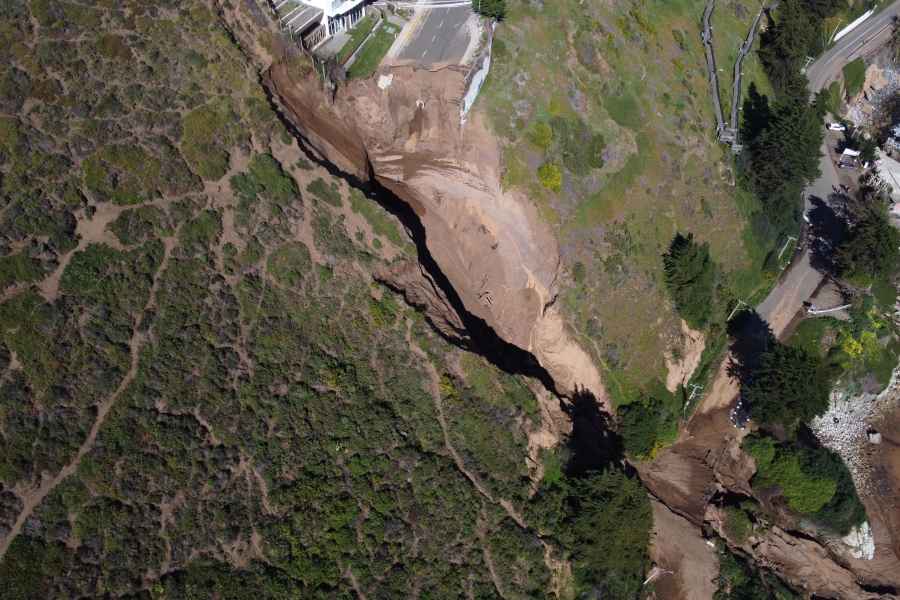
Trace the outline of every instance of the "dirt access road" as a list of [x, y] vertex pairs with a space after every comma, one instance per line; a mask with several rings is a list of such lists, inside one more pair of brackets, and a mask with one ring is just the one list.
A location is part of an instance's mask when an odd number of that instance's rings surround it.
[[[704, 539], [700, 527], [706, 522], [710, 498], [721, 488], [750, 493], [749, 479], [754, 471], [752, 461], [740, 452], [740, 441], [747, 431], [736, 430], [729, 421], [730, 412], [739, 395], [739, 383], [727, 374], [727, 358], [714, 377], [701, 403], [685, 425], [676, 442], [659, 453], [654, 462], [635, 465], [647, 487], [662, 503], [655, 507], [654, 541], [651, 553], [654, 562], [669, 571], [656, 578], [657, 598], [710, 598], [709, 573], [718, 573], [718, 558], [714, 551], [707, 552], [687, 538]], [[824, 283], [824, 277], [813, 265], [815, 257], [801, 234], [802, 249], [795, 252], [780, 281], [749, 318], [750, 342], [758, 347], [770, 335], [784, 341], [806, 315], [804, 305]], [[892, 571], [897, 559], [893, 552], [877, 561], [853, 561], [853, 574], [827, 558], [815, 577], [804, 569], [818, 560], [814, 543], [810, 542], [807, 549], [802, 543], [780, 561], [779, 575], [807, 582], [817, 592], [854, 594], [861, 590], [853, 588], [856, 578], [878, 580], [880, 572]], [[843, 66], [882, 40], [884, 25], [900, 12], [900, 2], [895, 2], [879, 15], [849, 34], [807, 69], [811, 89], [816, 91], [839, 75]], [[805, 212], [813, 225], [826, 230], [834, 226], [835, 215], [830, 205], [839, 200], [834, 193], [840, 179], [826, 145], [835, 141], [827, 137], [821, 149], [820, 177], [804, 191]], [[883, 519], [873, 520], [877, 540], [891, 539], [892, 535]], [[678, 531], [679, 541], [676, 545], [665, 537], [673, 531]], [[799, 242], [786, 239], [788, 253]]]

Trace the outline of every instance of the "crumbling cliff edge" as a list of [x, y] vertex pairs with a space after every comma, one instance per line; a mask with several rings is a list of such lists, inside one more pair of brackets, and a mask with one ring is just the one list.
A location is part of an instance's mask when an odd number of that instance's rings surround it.
[[[383, 278], [425, 309], [434, 324], [451, 338], [495, 341], [495, 356], [507, 362], [499, 366], [531, 374], [540, 371], [546, 384], [562, 396], [589, 398], [608, 412], [612, 411], [598, 368], [567, 330], [555, 304], [561, 267], [555, 230], [541, 219], [527, 196], [501, 187], [503, 164], [497, 141], [487, 130], [476, 111], [461, 130], [458, 125], [459, 100], [464, 92], [463, 75], [451, 69], [432, 72], [405, 67], [390, 69], [390, 82], [382, 88], [375, 80], [349, 82], [340, 88], [333, 103], [314, 81], [303, 81], [279, 62], [263, 73], [262, 81], [277, 108], [308, 149], [333, 170], [384, 199], [388, 197], [401, 204], [392, 208], [407, 211], [406, 226], [414, 229], [423, 265], [403, 265]], [[635, 465], [654, 500], [656, 562], [677, 573], [657, 577], [656, 598], [696, 598], [712, 594], [718, 566], [712, 554], [709, 569], [696, 568], [706, 535], [715, 532], [727, 538], [720, 506], [735, 494], [752, 494], [748, 482], [754, 471], [753, 462], [739, 451], [739, 440], [723, 441], [714, 419], [727, 420], [727, 409], [695, 415], [674, 446], [665, 449], [653, 463]], [[728, 540], [733, 550], [800, 587], [810, 597], [861, 598], [892, 598], [893, 567], [897, 560], [889, 543], [875, 561], [848, 560], [821, 542], [799, 532], [786, 531], [774, 526], [757, 530], [746, 544]], [[723, 386], [728, 381], [721, 372], [717, 379]]]
[[[455, 308], [469, 327], [481, 325], [497, 335], [499, 342], [524, 351], [517, 360], [528, 360], [530, 354], [547, 374], [557, 392], [568, 397], [576, 392], [589, 394], [604, 406], [609, 400], [599, 372], [584, 350], [569, 337], [555, 306], [560, 255], [554, 229], [540, 219], [534, 206], [521, 194], [501, 189], [502, 163], [495, 139], [484, 131], [478, 119], [471, 120], [462, 131], [458, 127], [459, 100], [464, 90], [463, 74], [450, 69], [432, 72], [405, 67], [392, 68], [390, 84], [382, 89], [373, 82], [349, 82], [341, 88], [333, 104], [314, 82], [301, 80], [281, 63], [274, 63], [261, 78], [274, 103], [311, 151], [351, 180], [401, 200], [414, 215], [428, 253], [452, 290], [442, 290], [457, 300]], [[448, 303], [423, 301], [434, 320], [459, 323], [461, 317], [447, 314]]]

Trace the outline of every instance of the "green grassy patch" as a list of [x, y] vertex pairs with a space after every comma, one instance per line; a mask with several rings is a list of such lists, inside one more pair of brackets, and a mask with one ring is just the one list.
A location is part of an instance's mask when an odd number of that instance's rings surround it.
[[355, 79], [365, 79], [373, 76], [378, 66], [393, 43], [395, 39], [393, 34], [387, 32], [383, 23], [382, 25], [351, 66], [347, 73], [348, 77]]
[[840, 94], [841, 88], [840, 82], [834, 81], [829, 86], [825, 92], [826, 94], [826, 107], [833, 115], [837, 115], [838, 113], [841, 102], [841, 98]]
[[371, 32], [374, 22], [373, 17], [369, 15], [360, 20], [354, 27], [347, 32], [351, 36], [340, 52], [340, 56], [342, 60], [346, 60], [356, 51]]
[[401, 235], [398, 223], [391, 217], [387, 211], [376, 202], [368, 198], [359, 190], [351, 187], [349, 195], [350, 206], [353, 212], [362, 214], [366, 220], [370, 224], [375, 235], [382, 236], [386, 238], [397, 247], [406, 250], [415, 249], [407, 244]]
[[848, 96], [853, 97], [861, 92], [865, 81], [865, 73], [866, 67], [863, 58], [859, 57], [843, 67], [844, 79], [844, 86]]
[[338, 184], [333, 181], [330, 186], [322, 178], [318, 178], [306, 186], [306, 190], [327, 203], [337, 208], [343, 207], [343, 203]]

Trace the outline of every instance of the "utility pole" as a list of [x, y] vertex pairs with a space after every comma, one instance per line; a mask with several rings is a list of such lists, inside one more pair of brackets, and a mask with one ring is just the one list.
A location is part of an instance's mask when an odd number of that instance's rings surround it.
[[730, 320], [736, 312], [740, 309], [741, 305], [748, 306], [747, 303], [740, 299], [739, 298], [737, 306], [734, 308], [732, 312], [726, 320], [726, 322]]
[[[702, 386], [695, 384], [691, 384], [692, 389], [692, 393], [688, 399], [685, 403], [683, 409], [683, 422], [686, 418], [686, 409], [690, 404], [693, 398], [696, 394], [698, 389], [702, 389]], [[707, 395], [707, 393], [702, 393], [704, 394], [700, 394], [700, 397]]]
[[780, 260], [781, 257], [784, 251], [791, 240], [797, 241], [796, 240], [796, 238], [792, 236], [789, 236], [787, 241], [781, 250], [779, 254], [778, 259]]
[[838, 28], [843, 19], [840, 19], [836, 25], [831, 36], [828, 41], [825, 45], [827, 46], [827, 44], [831, 42], [838, 30]]

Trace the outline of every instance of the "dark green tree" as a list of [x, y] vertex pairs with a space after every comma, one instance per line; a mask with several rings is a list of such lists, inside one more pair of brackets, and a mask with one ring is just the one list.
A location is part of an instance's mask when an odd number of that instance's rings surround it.
[[710, 259], [708, 243], [698, 244], [693, 241], [693, 233], [686, 237], [678, 233], [670, 244], [669, 253], [663, 256], [665, 283], [679, 313], [692, 328], [700, 329], [708, 323], [713, 311], [712, 301], [715, 276], [715, 263]]
[[750, 167], [749, 179], [765, 214], [776, 226], [789, 224], [797, 221], [802, 205], [802, 194], [807, 182], [814, 180], [820, 175], [818, 164], [823, 133], [821, 118], [815, 109], [787, 95], [771, 107], [771, 119], [748, 144]]
[[638, 479], [630, 477], [620, 470], [609, 469], [601, 473], [594, 471], [574, 481], [570, 498], [572, 513], [568, 523], [576, 565], [576, 578], [583, 587], [595, 586], [604, 590], [603, 598], [633, 598], [641, 586], [643, 570], [649, 559], [648, 548], [653, 520], [652, 509], [645, 489]]
[[616, 414], [618, 425], [618, 431], [623, 440], [623, 445], [627, 454], [632, 457], [649, 456], [652, 451], [653, 445], [657, 438], [662, 421], [658, 405], [652, 400], [648, 398], [618, 407]]
[[742, 386], [744, 400], [749, 402], [751, 418], [765, 427], [779, 422], [789, 429], [795, 427], [799, 421], [806, 422], [827, 411], [829, 395], [835, 373], [834, 365], [821, 356], [810, 354], [804, 349], [777, 343], [771, 345], [761, 354], [759, 367], [750, 382]]
[[851, 206], [851, 213], [856, 223], [849, 231], [835, 253], [834, 262], [841, 276], [850, 278], [855, 273], [865, 273], [871, 276], [879, 274], [889, 276], [900, 272], [900, 231], [890, 224], [886, 206], [870, 197]]
[[506, 0], [472, 0], [472, 8], [475, 12], [487, 17], [496, 19], [500, 21], [504, 19], [506, 15], [506, 11], [507, 7]]

